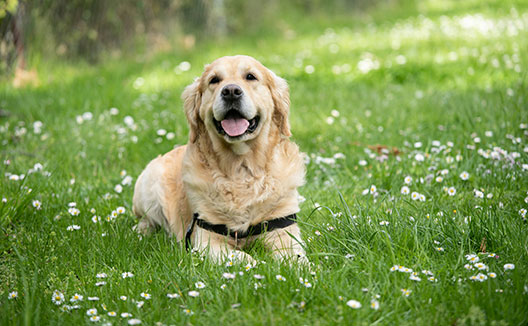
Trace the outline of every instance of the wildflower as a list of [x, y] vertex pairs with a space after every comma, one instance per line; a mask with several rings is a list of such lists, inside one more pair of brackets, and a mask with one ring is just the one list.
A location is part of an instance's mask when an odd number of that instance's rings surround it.
[[449, 196], [454, 196], [456, 193], [456, 189], [453, 187], [449, 187], [447, 191]]
[[473, 270], [474, 269], [473, 265], [467, 264], [466, 265], [465, 263], [464, 268], [468, 270]]
[[101, 221], [101, 218], [98, 216], [94, 215], [91, 219], [93, 223], [97, 223]]
[[106, 284], [106, 282], [105, 281], [101, 281], [94, 284], [97, 286], [102, 286]]
[[388, 225], [391, 223], [388, 221], [381, 221], [378, 223], [382, 226]]
[[420, 280], [421, 282], [421, 278], [419, 277], [414, 273], [410, 275], [409, 279], [415, 281], [419, 282]]
[[136, 304], [137, 308], [141, 308], [144, 304], [144, 301], [137, 301]]
[[188, 315], [189, 316], [193, 315], [194, 314], [193, 311], [187, 308], [183, 310], [184, 314]]
[[121, 317], [123, 318], [127, 318], [132, 317], [132, 314], [131, 314], [127, 312], [123, 312], [122, 314], [121, 312]]
[[125, 301], [127, 300], [127, 296], [120, 296], [120, 300]]
[[443, 177], [439, 176], [437, 176], [435, 180], [437, 183], [441, 183], [443, 181]]
[[106, 314], [111, 317], [115, 317], [117, 315], [115, 311], [111, 311]]
[[123, 191], [123, 186], [122, 188], [121, 184], [117, 184], [116, 186], [115, 184], [114, 190], [115, 192], [120, 193]]
[[401, 194], [405, 195], [409, 194], [410, 190], [409, 187], [405, 186], [404, 185], [401, 189]]
[[122, 277], [123, 279], [128, 278], [130, 278], [134, 276], [134, 274], [130, 272], [124, 272], [123, 274], [122, 272]]
[[167, 296], [169, 299], [173, 299], [178, 298], [181, 296], [177, 293], [168, 293]]
[[487, 280], [488, 276], [487, 278], [487, 275], [480, 273], [478, 275], [477, 273], [477, 277], [476, 275], [478, 281], [482, 282], [486, 280]]
[[40, 201], [38, 200], [33, 200], [32, 203], [33, 207], [34, 207], [38, 210], [42, 209], [41, 208], [41, 204], [42, 205]]
[[509, 263], [504, 265], [504, 269], [505, 271], [508, 270], [512, 270], [516, 267], [514, 266], [516, 265]]
[[377, 192], [377, 187], [375, 185], [371, 185], [370, 189], [369, 190], [371, 194], [373, 194]]
[[95, 308], [90, 308], [92, 309], [88, 309], [86, 313], [89, 316], [93, 316], [97, 315], [97, 309]]
[[96, 278], [106, 278], [107, 276], [107, 274], [105, 273], [98, 273], [96, 276]]
[[488, 276], [491, 278], [496, 278], [497, 275], [495, 274], [497, 273], [491, 272], [487, 274], [489, 275]]
[[151, 299], [151, 295], [147, 293], [143, 292], [139, 295], [142, 297], [147, 300]]
[[411, 195], [411, 199], [414, 200], [418, 200], [420, 195], [418, 192], [413, 192]]
[[378, 310], [379, 308], [379, 302], [377, 300], [373, 299], [372, 299], [370, 303], [370, 307], [375, 310]]
[[96, 322], [100, 320], [100, 316], [94, 315], [95, 316], [91, 316], [90, 319], [91, 322]]
[[276, 274], [276, 279], [279, 281], [286, 281], [286, 278], [279, 274], [277, 276]]
[[469, 179], [469, 173], [465, 171], [461, 173], [460, 176], [461, 179], [464, 180], [464, 181]]
[[125, 209], [125, 208], [121, 206], [116, 208], [116, 213], [119, 214], [124, 214], [126, 210]]
[[477, 268], [480, 270], [487, 270], [488, 268], [489, 267], [482, 263], [476, 263], [475, 266]]
[[350, 300], [348, 301], [347, 301], [346, 305], [354, 309], [358, 309], [361, 308], [361, 303], [358, 301], [354, 300]]
[[436, 247], [436, 250], [440, 252], [444, 252], [444, 248], [442, 247]]
[[234, 279], [236, 276], [236, 274], [232, 273], [223, 273], [222, 276], [227, 279]]
[[484, 193], [476, 189], [474, 191], [474, 196], [477, 198], [482, 198], [484, 197]]
[[424, 202], [426, 199], [426, 197], [422, 194], [420, 194], [419, 197], [419, 201]]
[[399, 267], [398, 265], [395, 265], [391, 267], [390, 270], [392, 272], [396, 271], [400, 268]]
[[201, 289], [205, 288], [205, 284], [202, 282], [196, 282], [195, 285], [196, 288]]
[[303, 279], [301, 276], [299, 279], [300, 283], [304, 285], [307, 289], [308, 288], [312, 287], [312, 284], [308, 282], [308, 279]]
[[253, 274], [253, 277], [260, 280], [264, 279], [264, 276], [259, 274], [255, 274], [254, 276]]
[[224, 289], [228, 286], [226, 284], [222, 284], [220, 287], [221, 290], [226, 290]]
[[199, 292], [197, 291], [191, 290], [193, 291], [190, 291], [189, 290], [188, 295], [192, 297], [197, 297], [199, 296]]
[[226, 264], [225, 266], [228, 267], [230, 267], [234, 265], [233, 261], [231, 260], [229, 260]]
[[17, 291], [13, 291], [8, 294], [8, 299], [13, 300], [11, 299], [16, 299], [18, 297], [18, 293]]
[[80, 214], [80, 210], [75, 207], [71, 207], [68, 209], [68, 213], [73, 216], [78, 216]]
[[141, 324], [141, 320], [137, 319], [129, 319], [128, 322], [129, 325], [136, 325]]
[[246, 271], [248, 271], [252, 268], [254, 267], [249, 263], [247, 264], [246, 264], [244, 268], [245, 268]]
[[413, 179], [412, 178], [411, 176], [406, 176], [404, 179], [404, 183], [407, 184], [411, 184]]
[[58, 305], [62, 304], [65, 300], [64, 295], [60, 292], [57, 290], [55, 290], [52, 295], [52, 302], [57, 305]]
[[81, 228], [79, 225], [71, 225], [67, 227], [67, 231], [71, 231], [78, 230]]
[[419, 162], [425, 161], [424, 160], [425, 158], [423, 154], [422, 154], [419, 153], [415, 155], [415, 160]]
[[430, 276], [429, 278], [428, 276], [428, 280], [431, 282], [437, 282], [437, 280], [434, 276]]
[[70, 302], [76, 302], [81, 301], [83, 300], [83, 296], [79, 294], [75, 293], [77, 294], [75, 294], [71, 297]]
[[403, 288], [405, 289], [401, 289], [402, 295], [406, 297], [407, 297], [411, 294], [412, 290], [410, 290]]

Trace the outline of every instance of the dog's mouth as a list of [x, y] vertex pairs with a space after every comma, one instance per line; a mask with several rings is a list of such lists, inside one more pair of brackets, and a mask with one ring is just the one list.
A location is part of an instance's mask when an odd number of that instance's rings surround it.
[[226, 135], [232, 138], [240, 137], [246, 134], [252, 133], [257, 129], [259, 122], [260, 118], [257, 114], [254, 118], [249, 120], [244, 117], [236, 110], [231, 109], [226, 115], [223, 120], [219, 121], [213, 117], [213, 121], [215, 126], [217, 130], [220, 135]]

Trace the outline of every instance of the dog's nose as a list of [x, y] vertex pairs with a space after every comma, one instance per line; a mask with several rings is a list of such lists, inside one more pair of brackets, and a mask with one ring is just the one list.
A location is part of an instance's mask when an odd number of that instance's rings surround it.
[[221, 95], [224, 100], [235, 101], [233, 100], [238, 100], [243, 95], [243, 91], [242, 90], [238, 85], [234, 84], [230, 84], [225, 86], [224, 86], [221, 92]]

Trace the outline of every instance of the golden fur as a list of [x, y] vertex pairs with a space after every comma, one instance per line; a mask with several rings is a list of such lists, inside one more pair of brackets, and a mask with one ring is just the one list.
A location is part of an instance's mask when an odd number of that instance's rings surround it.
[[[190, 128], [188, 144], [177, 148], [151, 161], [138, 178], [133, 199], [134, 213], [141, 218], [137, 226], [138, 232], [147, 233], [157, 226], [161, 226], [180, 241], [184, 238], [194, 212], [198, 212], [201, 218], [212, 224], [224, 224], [233, 231], [245, 231], [251, 225], [299, 212], [297, 188], [304, 183], [305, 170], [302, 156], [296, 144], [290, 141], [289, 110], [289, 93], [287, 83], [254, 59], [246, 56], [221, 57], [205, 67], [203, 74], [184, 90], [182, 96], [185, 112]], [[260, 236], [277, 257], [304, 257], [298, 224], [287, 227], [237, 241], [195, 226], [191, 241], [193, 247], [206, 253], [219, 262], [230, 252], [244, 259], [253, 260], [240, 250]], [[234, 140], [219, 134], [213, 122], [221, 89], [227, 84], [235, 84], [241, 87], [247, 100], [247, 112], [261, 116], [256, 131]], [[245, 80], [248, 73], [253, 74], [257, 80]], [[215, 75], [221, 80], [217, 83], [209, 83]]]

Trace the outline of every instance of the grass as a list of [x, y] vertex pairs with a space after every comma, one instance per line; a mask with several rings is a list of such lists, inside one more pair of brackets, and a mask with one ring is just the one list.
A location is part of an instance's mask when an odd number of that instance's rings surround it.
[[[96, 66], [33, 60], [40, 77], [40, 86], [14, 90], [7, 79], [0, 82], [0, 107], [10, 114], [0, 120], [1, 157], [0, 206], [0, 324], [91, 324], [86, 310], [97, 307], [100, 323], [127, 324], [120, 314], [127, 311], [146, 324], [308, 324], [525, 325], [528, 321], [528, 227], [521, 210], [528, 208], [527, 148], [528, 96], [526, 77], [528, 38], [528, 7], [525, 2], [490, 1], [425, 1], [403, 8], [382, 7], [356, 17], [316, 17], [294, 23], [258, 38], [244, 37], [202, 44], [190, 51], [179, 50], [136, 58], [110, 59]], [[219, 266], [186, 252], [182, 246], [161, 232], [141, 239], [130, 230], [136, 221], [131, 213], [132, 185], [125, 185], [120, 193], [114, 190], [127, 174], [135, 180], [150, 159], [186, 142], [188, 132], [179, 97], [184, 87], [201, 73], [203, 65], [220, 56], [239, 53], [252, 55], [290, 82], [292, 103], [291, 116], [293, 139], [308, 156], [306, 185], [299, 192], [307, 199], [302, 205], [300, 222], [313, 270], [280, 265], [258, 246], [249, 251], [265, 263], [247, 271], [243, 265]], [[467, 254], [476, 254], [489, 270], [466, 270]], [[425, 202], [401, 193], [406, 175], [411, 177], [410, 191], [425, 195]], [[409, 272], [389, 271], [394, 264], [417, 270], [422, 281], [411, 281]], [[78, 309], [61, 311], [75, 293], [85, 296]], [[64, 294], [66, 301], [59, 306], [52, 303], [52, 293], [57, 290]], [[127, 211], [108, 223], [105, 218], [120, 205]], [[188, 295], [198, 281], [206, 284], [196, 299]], [[74, 216], [68, 213], [69, 203], [74, 201], [81, 214]], [[183, 60], [191, 63], [190, 71], [175, 69]], [[348, 306], [346, 301], [354, 299], [363, 305], [357, 310]], [[483, 282], [469, 280], [480, 272], [489, 277]], [[422, 270], [430, 270], [438, 281], [430, 282]], [[224, 272], [237, 273], [234, 280], [222, 278]], [[371, 299], [379, 301], [379, 310], [370, 309]], [[181, 297], [169, 300], [166, 293], [179, 293]], [[102, 217], [102, 222], [92, 223], [93, 214]], [[18, 292], [17, 299], [7, 299], [12, 290]], [[512, 271], [503, 269], [508, 262], [516, 265]], [[135, 277], [123, 279], [123, 272], [132, 272]], [[362, 194], [373, 185], [377, 187], [374, 193]], [[37, 162], [43, 169], [30, 174]], [[298, 281], [300, 277], [307, 279], [311, 288]], [[160, 129], [173, 133], [169, 141]], [[454, 197], [447, 194], [450, 187], [457, 189]], [[70, 225], [80, 225], [80, 230], [68, 231]], [[96, 278], [97, 273], [107, 273], [105, 280]], [[149, 300], [139, 296], [143, 291], [151, 295]], [[133, 123], [125, 124], [125, 116], [133, 117]], [[401, 289], [411, 290], [409, 297], [402, 295]], [[34, 208], [34, 200], [41, 201], [40, 209]], [[104, 308], [118, 314], [110, 318]], [[278, 281], [275, 275], [282, 275], [287, 281]], [[469, 180], [459, 177], [466, 170]]]

